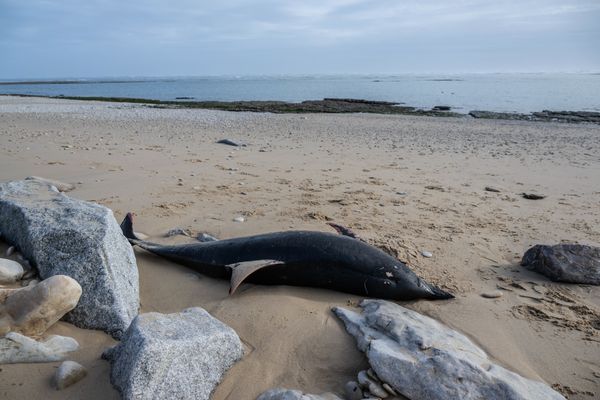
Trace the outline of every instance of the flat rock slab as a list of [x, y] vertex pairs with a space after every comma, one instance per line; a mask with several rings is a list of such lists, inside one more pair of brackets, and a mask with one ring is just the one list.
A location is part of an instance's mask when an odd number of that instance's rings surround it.
[[71, 198], [57, 191], [53, 185], [34, 179], [0, 184], [0, 229], [5, 240], [18, 247], [23, 255], [35, 265], [43, 279], [56, 275], [66, 275], [76, 280], [81, 286], [83, 291], [77, 307], [66, 315], [66, 319], [81, 328], [102, 330], [118, 338], [137, 314], [139, 307], [139, 292], [138, 273], [133, 250], [121, 231], [110, 209], [100, 205]]
[[488, 358], [487, 354], [464, 335], [443, 325], [432, 319], [393, 303], [379, 300], [363, 300], [360, 305], [363, 309], [361, 314], [337, 307], [332, 310], [345, 323], [347, 331], [356, 338], [358, 348], [366, 354], [373, 370], [382, 381], [388, 384], [397, 392], [413, 400], [452, 400], [456, 399], [473, 400], [479, 399], [494, 400], [564, 400], [564, 397], [543, 383], [527, 379], [496, 364]]
[[600, 285], [600, 248], [596, 247], [576, 244], [561, 244], [553, 246], [543, 245], [538, 245], [534, 246], [527, 251], [522, 258], [521, 265], [549, 277], [551, 280], [572, 283]]
[[151, 399], [184, 399], [207, 400], [225, 373], [243, 354], [242, 344], [235, 331], [200, 308], [189, 308], [180, 313], [171, 314], [149, 313], [136, 317], [118, 345], [106, 351], [102, 357], [111, 361], [111, 382], [120, 392], [124, 399], [146, 400]]
[[60, 361], [64, 359], [67, 354], [78, 349], [79, 345], [77, 341], [73, 338], [55, 335], [51, 335], [42, 341], [38, 341], [15, 332], [10, 332], [0, 339], [0, 364], [21, 363], [34, 363]]
[[305, 394], [297, 390], [293, 390], [277, 388], [278, 389], [272, 389], [260, 395], [256, 400], [342, 400], [341, 398], [331, 393], [326, 393], [319, 395], [309, 394]]

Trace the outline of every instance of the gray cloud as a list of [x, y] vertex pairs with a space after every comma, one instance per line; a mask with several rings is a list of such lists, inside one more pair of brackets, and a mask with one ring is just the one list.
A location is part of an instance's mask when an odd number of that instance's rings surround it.
[[97, 76], [142, 74], [173, 75], [291, 73], [349, 73], [426, 71], [437, 72], [479, 71], [599, 70], [600, 65], [600, 3], [596, 0], [499, 0], [492, 2], [481, 0], [312, 0], [296, 1], [282, 0], [180, 1], [132, 0], [126, 2], [114, 0], [28, 0], [0, 0], [0, 52], [4, 60], [0, 65], [0, 78], [31, 76]]

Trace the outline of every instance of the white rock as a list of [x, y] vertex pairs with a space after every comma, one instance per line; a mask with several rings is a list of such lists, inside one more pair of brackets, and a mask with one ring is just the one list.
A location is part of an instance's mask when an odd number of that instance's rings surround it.
[[0, 306], [0, 315], [5, 315], [5, 320], [10, 326], [10, 330], [30, 336], [39, 336], [77, 305], [82, 292], [81, 286], [72, 278], [62, 275], [55, 275], [36, 285], [28, 286], [11, 292]]
[[18, 262], [8, 259], [0, 258], [0, 283], [13, 283], [17, 281], [22, 277], [24, 273], [24, 269]]
[[234, 222], [245, 222], [245, 218], [242, 216], [238, 216], [233, 219]]
[[82, 379], [87, 375], [87, 370], [83, 366], [76, 362], [72, 361], [64, 361], [59, 367], [56, 371], [54, 378], [54, 384], [57, 390], [61, 390], [76, 383]]
[[56, 335], [51, 335], [43, 341], [39, 342], [15, 332], [10, 332], [0, 339], [0, 364], [50, 362], [63, 360], [67, 353], [77, 350], [79, 345], [75, 339]]
[[433, 254], [431, 252], [427, 251], [421, 251], [421, 255], [424, 257], [429, 258], [433, 257]]
[[365, 352], [372, 368], [380, 379], [399, 393], [413, 400], [445, 400], [456, 399], [473, 400], [477, 399], [496, 400], [564, 400], [564, 397], [542, 382], [527, 379], [492, 362], [484, 351], [478, 347], [467, 337], [428, 317], [390, 302], [378, 300], [363, 300], [360, 305], [363, 309], [363, 314], [337, 307], [332, 310], [345, 323], [347, 331], [355, 337], [359, 349]]

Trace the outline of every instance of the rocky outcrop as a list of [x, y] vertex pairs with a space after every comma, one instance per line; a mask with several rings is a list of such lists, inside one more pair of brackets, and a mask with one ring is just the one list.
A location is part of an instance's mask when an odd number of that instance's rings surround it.
[[111, 210], [100, 205], [71, 198], [57, 191], [53, 185], [35, 179], [0, 184], [0, 229], [5, 240], [17, 246], [23, 255], [37, 267], [40, 276], [44, 279], [54, 275], [66, 275], [76, 280], [82, 286], [82, 294], [77, 307], [66, 316], [67, 320], [82, 328], [103, 330], [118, 338], [137, 314], [139, 306], [138, 272], [132, 248], [122, 234]]
[[77, 350], [79, 346], [76, 340], [72, 338], [55, 335], [51, 335], [42, 341], [36, 341], [32, 339], [15, 332], [10, 332], [0, 339], [0, 364], [17, 363], [30, 363], [60, 361], [64, 359], [68, 353]]
[[111, 362], [111, 382], [121, 393], [124, 399], [208, 399], [225, 372], [242, 356], [242, 347], [239, 337], [231, 328], [214, 318], [201, 308], [189, 308], [180, 313], [171, 314], [149, 313], [136, 317], [118, 345], [106, 351], [102, 356]]
[[51, 326], [77, 305], [82, 292], [81, 286], [72, 278], [62, 275], [55, 275], [38, 284], [14, 290], [5, 290], [5, 294], [0, 295], [0, 334], [12, 331], [31, 336], [40, 336]]
[[522, 258], [521, 265], [544, 275], [555, 281], [584, 284], [600, 285], [600, 248], [591, 246], [576, 244], [561, 244], [553, 246], [541, 245], [534, 246], [527, 251]]
[[373, 370], [380, 380], [401, 394], [413, 400], [485, 399], [490, 400], [564, 400], [564, 397], [543, 383], [527, 379], [492, 362], [485, 352], [464, 335], [443, 325], [432, 319], [393, 303], [379, 300], [364, 300], [361, 304], [363, 314], [337, 307], [332, 310], [344, 323], [348, 332], [356, 338], [359, 350], [364, 351]]
[[278, 389], [272, 389], [260, 395], [256, 400], [342, 400], [341, 398], [331, 393], [326, 393], [319, 395], [309, 394], [305, 394], [297, 390], [293, 390], [277, 388]]
[[574, 123], [589, 123], [600, 124], [600, 112], [578, 111], [556, 111], [544, 110], [540, 112], [534, 112], [530, 114], [515, 113], [497, 112], [477, 110], [469, 111], [469, 115], [475, 118], [486, 119], [520, 120], [553, 122]]

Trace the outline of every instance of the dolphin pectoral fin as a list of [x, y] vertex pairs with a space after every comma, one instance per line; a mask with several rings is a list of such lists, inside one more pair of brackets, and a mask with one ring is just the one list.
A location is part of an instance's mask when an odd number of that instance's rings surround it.
[[272, 260], [268, 259], [266, 260], [256, 260], [237, 263], [228, 265], [232, 270], [232, 274], [230, 284], [230, 288], [229, 293], [232, 295], [242, 282], [248, 277], [255, 272], [265, 267], [277, 264], [282, 264], [282, 262], [277, 260]]

